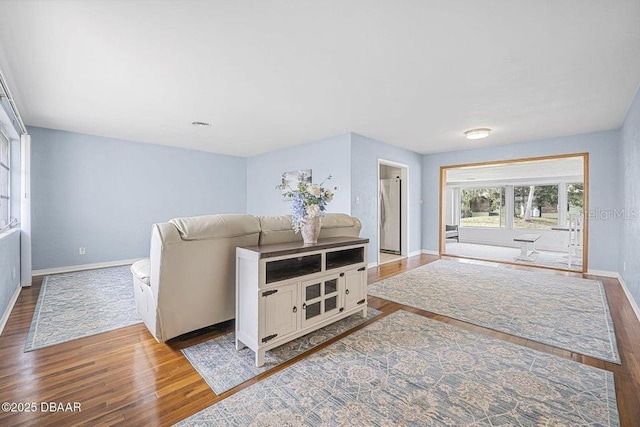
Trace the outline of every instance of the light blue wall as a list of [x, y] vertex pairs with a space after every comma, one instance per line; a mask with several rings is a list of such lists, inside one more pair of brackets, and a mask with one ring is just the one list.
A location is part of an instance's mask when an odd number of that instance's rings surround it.
[[589, 220], [589, 269], [617, 271], [618, 267], [619, 239], [619, 222], [613, 214], [618, 207], [618, 145], [620, 134], [619, 130], [600, 132], [499, 146], [427, 155], [423, 159], [423, 211], [424, 219], [422, 239], [423, 249], [438, 251], [439, 211], [439, 181], [440, 167], [457, 164], [582, 152], [589, 152], [589, 210], [597, 216]]
[[[351, 214], [360, 219], [363, 225], [361, 237], [370, 238], [369, 251], [369, 263], [377, 262], [378, 234], [378, 193], [378, 158], [408, 165], [409, 217], [409, 252], [419, 251], [421, 247], [422, 221], [422, 211], [420, 202], [422, 191], [422, 155], [357, 134], [351, 133], [351, 179], [352, 183], [351, 192]], [[359, 203], [355, 203], [357, 196]]]
[[324, 183], [332, 188], [336, 185], [340, 185], [340, 191], [336, 193], [334, 198], [327, 208], [328, 212], [350, 213], [351, 209], [350, 199], [351, 189], [351, 163], [350, 134], [343, 134], [334, 137], [247, 158], [247, 213], [255, 215], [278, 215], [290, 213], [291, 201], [283, 201], [280, 190], [276, 189], [276, 185], [281, 183], [282, 172], [311, 169], [314, 183], [319, 183], [331, 174], [332, 179]]
[[[590, 210], [595, 213], [610, 212], [619, 207], [617, 174], [620, 131], [610, 131], [502, 146], [427, 155], [423, 155], [352, 133], [244, 159], [234, 157], [39, 128], [29, 128], [32, 138], [32, 193], [34, 270], [139, 257], [148, 254], [150, 225], [173, 217], [211, 213], [244, 212], [256, 215], [288, 214], [290, 203], [283, 201], [275, 186], [280, 182], [282, 172], [301, 169], [312, 169], [315, 183], [332, 174], [331, 186], [340, 184], [341, 190], [329, 206], [329, 211], [349, 213], [363, 222], [362, 236], [371, 239], [369, 262], [376, 261], [377, 235], [377, 172], [378, 158], [409, 165], [409, 252], [438, 249], [439, 166], [462, 163], [581, 152], [590, 152]], [[590, 224], [590, 269], [618, 271], [618, 241], [620, 222], [613, 217], [591, 219]], [[87, 248], [87, 254], [81, 257], [77, 252], [79, 245]], [[630, 175], [628, 182], [633, 182], [637, 175]], [[633, 121], [626, 127], [635, 130]]]
[[[34, 270], [148, 256], [151, 225], [175, 217], [219, 213], [246, 213], [246, 159], [236, 157], [47, 129], [30, 127], [32, 147], [31, 159], [33, 262]], [[86, 255], [78, 255], [79, 246], [86, 247]]]
[[620, 260], [618, 269], [637, 304], [640, 305], [640, 181], [640, 91], [637, 92], [621, 129], [621, 138], [619, 156], [620, 186], [619, 186], [622, 211], [624, 214], [621, 221], [621, 236]]
[[[377, 170], [379, 158], [407, 164], [409, 168], [410, 213], [409, 218], [410, 235], [409, 251], [420, 251], [421, 221], [420, 197], [422, 183], [421, 178], [422, 158], [420, 154], [409, 151], [353, 133], [348, 133], [323, 140], [284, 149], [248, 158], [247, 163], [247, 206], [249, 215], [275, 215], [289, 213], [290, 203], [283, 201], [279, 190], [274, 188], [280, 181], [282, 172], [303, 169], [313, 169], [313, 182], [318, 182], [328, 175], [332, 175], [331, 186], [338, 185], [342, 187], [328, 207], [328, 212], [340, 212], [350, 214], [360, 219], [363, 225], [361, 236], [370, 238], [369, 262], [376, 262], [377, 234]], [[360, 203], [354, 202], [357, 195]]]
[[0, 234], [0, 319], [4, 315], [14, 294], [20, 283], [20, 234], [19, 230], [15, 229]]

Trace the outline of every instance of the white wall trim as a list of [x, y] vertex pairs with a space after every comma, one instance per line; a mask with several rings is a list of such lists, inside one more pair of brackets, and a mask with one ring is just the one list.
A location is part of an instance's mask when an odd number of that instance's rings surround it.
[[419, 255], [422, 253], [422, 250], [417, 250], [419, 251], [414, 251], [409, 253], [407, 257], [411, 257]]
[[55, 274], [79, 271], [103, 268], [127, 265], [135, 262], [142, 258], [134, 258], [136, 259], [131, 259], [114, 261], [98, 263], [69, 266], [46, 269], [36, 270], [32, 271], [34, 276], [38, 276], [51, 274]]
[[640, 321], [640, 308], [632, 296], [622, 276], [618, 272], [612, 271], [597, 270], [589, 269], [587, 274], [595, 275], [604, 277], [615, 278], [618, 280], [629, 302], [639, 321]]
[[15, 232], [19, 232], [20, 230], [20, 229], [16, 227], [17, 228], [10, 228], [6, 230], [0, 231], [0, 240], [4, 239], [6, 237]]
[[31, 161], [31, 142], [30, 135], [24, 134], [21, 137], [21, 185], [20, 206], [21, 252], [20, 256], [21, 270], [20, 280], [22, 286], [31, 286], [32, 282], [32, 270], [31, 207]]
[[622, 276], [618, 273], [617, 274], [617, 278], [619, 281], [625, 293], [627, 298], [639, 321], [640, 321], [640, 308], [632, 296]]
[[423, 254], [435, 255], [438, 256], [440, 255], [439, 251], [430, 250], [426, 249], [422, 249], [420, 252]]
[[587, 274], [600, 276], [605, 277], [614, 278], [618, 278], [619, 280], [620, 276], [619, 273], [615, 271], [597, 270], [592, 269], [588, 269], [586, 273]]
[[372, 262], [367, 265], [367, 269], [369, 269], [374, 268], [378, 266], [378, 263], [376, 262]]
[[14, 306], [19, 296], [22, 287], [18, 285], [5, 311], [0, 319], [0, 335], [1, 335], [8, 320]]

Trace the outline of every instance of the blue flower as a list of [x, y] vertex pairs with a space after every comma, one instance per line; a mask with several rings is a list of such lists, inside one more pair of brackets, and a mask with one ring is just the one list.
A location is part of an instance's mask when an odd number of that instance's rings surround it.
[[[292, 200], [291, 210], [292, 220], [292, 226], [296, 233], [299, 231], [302, 220], [306, 218], [310, 218], [324, 215], [326, 209], [326, 205], [333, 199], [333, 193], [328, 189], [322, 187], [324, 181], [319, 184], [315, 184], [299, 182], [297, 188], [293, 189], [287, 185], [283, 184], [276, 186], [282, 190], [286, 190], [282, 195]], [[331, 175], [325, 179], [325, 181], [331, 179]]]

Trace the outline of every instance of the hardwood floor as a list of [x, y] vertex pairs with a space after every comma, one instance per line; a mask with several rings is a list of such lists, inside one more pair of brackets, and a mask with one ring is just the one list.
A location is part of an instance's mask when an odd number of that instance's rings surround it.
[[[23, 289], [0, 338], [0, 402], [36, 403], [38, 411], [31, 413], [0, 413], [0, 425], [33, 425], [54, 426], [84, 424], [95, 425], [171, 425], [284, 368], [352, 332], [347, 332], [278, 367], [217, 396], [182, 355], [180, 349], [208, 339], [230, 330], [231, 326], [173, 340], [166, 344], [158, 344], [142, 324], [26, 353], [24, 347], [41, 284], [37, 283], [30, 288]], [[617, 401], [622, 426], [640, 426], [640, 324], [617, 279], [597, 277], [604, 283], [614, 323], [622, 364], [617, 365], [438, 315], [369, 296], [369, 305], [388, 315], [400, 308], [473, 331], [611, 371], [615, 376]], [[368, 271], [368, 278], [371, 283], [436, 260], [436, 256], [422, 255], [386, 264]], [[41, 412], [41, 402], [81, 403], [81, 412]], [[366, 326], [370, 321], [355, 329]], [[513, 266], [520, 269], [530, 268]]]

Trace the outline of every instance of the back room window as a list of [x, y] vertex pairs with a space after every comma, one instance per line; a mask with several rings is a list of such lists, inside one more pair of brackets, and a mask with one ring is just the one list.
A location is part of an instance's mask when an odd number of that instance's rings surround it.
[[0, 132], [0, 230], [8, 227], [9, 223], [10, 208], [9, 203], [10, 173], [9, 162], [10, 164], [9, 141], [5, 135]]

